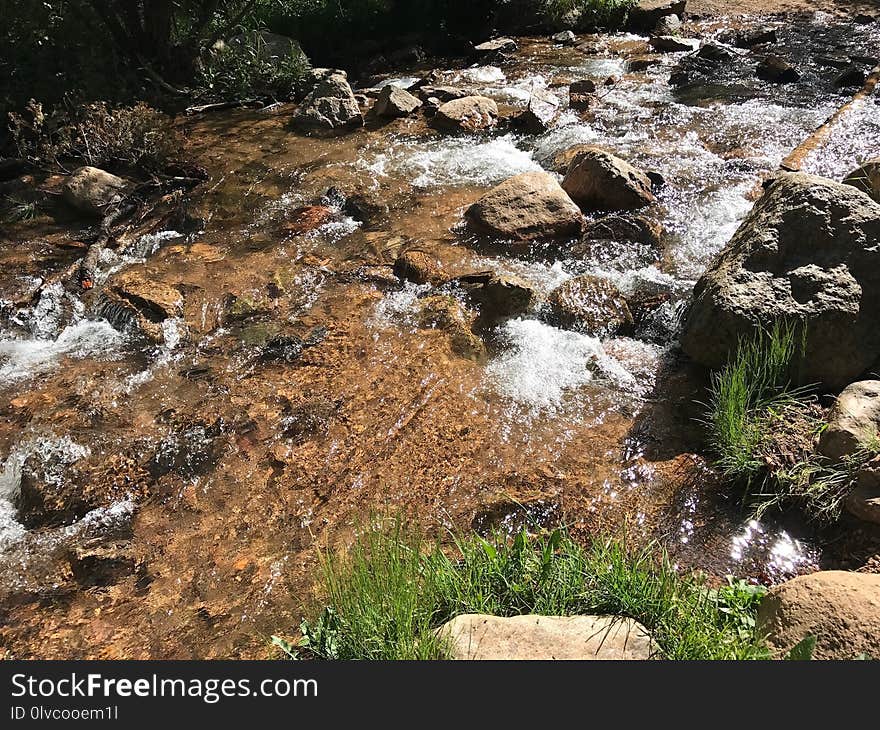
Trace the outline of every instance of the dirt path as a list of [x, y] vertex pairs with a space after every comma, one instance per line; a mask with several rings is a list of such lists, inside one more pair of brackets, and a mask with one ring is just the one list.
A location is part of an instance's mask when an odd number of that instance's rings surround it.
[[820, 11], [838, 14], [871, 13], [880, 13], [880, 3], [876, 0], [693, 0], [687, 4], [687, 11], [693, 15], [705, 16], [722, 15], [732, 16], [743, 15], [763, 15], [794, 12], [798, 13]]

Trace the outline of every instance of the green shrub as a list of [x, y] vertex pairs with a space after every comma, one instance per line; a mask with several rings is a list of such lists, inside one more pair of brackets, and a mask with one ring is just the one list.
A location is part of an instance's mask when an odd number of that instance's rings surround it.
[[620, 541], [597, 540], [584, 549], [562, 530], [530, 535], [523, 531], [512, 539], [500, 533], [488, 539], [473, 535], [455, 539], [451, 553], [424, 543], [416, 533], [394, 520], [390, 526], [372, 526], [362, 534], [347, 556], [323, 558], [324, 609], [316, 616], [302, 624], [303, 647], [319, 658], [335, 659], [436, 659], [445, 657], [444, 647], [435, 634], [436, 629], [454, 616], [465, 613], [486, 613], [502, 616], [529, 614], [557, 615], [600, 614], [628, 616], [646, 625], [665, 657], [672, 659], [764, 659], [768, 654], [755, 633], [754, 618], [763, 589], [732, 580], [723, 589], [711, 590], [700, 575], [678, 572], [665, 555], [654, 548], [633, 551]]
[[248, 32], [237, 37], [236, 42], [225, 44], [214, 50], [201, 65], [197, 83], [201, 96], [226, 100], [239, 100], [249, 98], [269, 97], [278, 100], [287, 100], [295, 96], [302, 87], [309, 69], [309, 61], [297, 44], [292, 44], [276, 57], [276, 50], [268, 46], [259, 32]]

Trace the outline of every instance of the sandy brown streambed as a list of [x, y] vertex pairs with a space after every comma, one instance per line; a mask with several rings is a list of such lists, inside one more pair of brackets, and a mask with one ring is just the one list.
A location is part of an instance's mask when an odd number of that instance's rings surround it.
[[[523, 510], [538, 523], [565, 523], [579, 536], [624, 530], [632, 541], [659, 539], [682, 565], [702, 568], [719, 578], [731, 571], [766, 583], [828, 565], [875, 566], [877, 539], [848, 525], [824, 535], [794, 521], [753, 523], [735, 495], [724, 494], [703, 463], [698, 423], [705, 374], [685, 362], [674, 346], [675, 316], [695, 279], [747, 211], [760, 180], [842, 101], [808, 57], [835, 46], [859, 54], [878, 40], [877, 31], [815, 17], [780, 27], [784, 42], [809, 72], [801, 90], [766, 88], [735, 74], [719, 87], [675, 96], [666, 82], [675, 57], [652, 56], [639, 36], [599, 37], [595, 54], [525, 38], [514, 60], [504, 65], [445, 69], [444, 79], [491, 94], [510, 110], [522, 106], [533, 88], [548, 88], [563, 99], [571, 79], [622, 76], [587, 117], [566, 110], [550, 131], [536, 138], [508, 131], [476, 138], [440, 137], [419, 119], [399, 120], [328, 141], [298, 137], [287, 126], [292, 107], [220, 113], [184, 121], [190, 151], [211, 175], [191, 201], [190, 214], [202, 222], [195, 232], [158, 231], [126, 259], [108, 255], [101, 272], [108, 286], [124, 273], [180, 298], [154, 344], [137, 341], [112, 327], [87, 303], [50, 291], [33, 307], [4, 318], [1, 445], [7, 490], [37, 461], [47, 479], [74, 480], [83, 497], [75, 512], [24, 527], [11, 507], [2, 513], [0, 640], [11, 656], [132, 658], [253, 657], [268, 655], [267, 635], [293, 632], [314, 595], [317, 547], [343, 548], [370, 512], [399, 512], [442, 538], [446, 530], [521, 523]], [[553, 154], [581, 141], [606, 145], [667, 179], [659, 204], [648, 213], [667, 230], [660, 256], [637, 250], [589, 261], [545, 248], [519, 253], [488, 248], [458, 232], [462, 210], [492, 184], [547, 163]], [[539, 307], [486, 333], [487, 354], [472, 360], [454, 353], [448, 333], [419, 319], [417, 302], [432, 289], [396, 281], [390, 267], [399, 251], [424, 250], [454, 275], [489, 269], [519, 275], [542, 295], [573, 274], [590, 271], [626, 287], [657, 287], [670, 298], [648, 335], [597, 340], [546, 325]], [[1, 247], [7, 278], [2, 298], [78, 256], [76, 225], [38, 221], [6, 231]], [[859, 118], [806, 164], [814, 171], [841, 178], [864, 148], [880, 143], [876, 113]], [[304, 205], [329, 209], [317, 229], [304, 222]], [[654, 59], [646, 71], [631, 74], [625, 61], [636, 56]], [[400, 71], [415, 79], [428, 67]]]

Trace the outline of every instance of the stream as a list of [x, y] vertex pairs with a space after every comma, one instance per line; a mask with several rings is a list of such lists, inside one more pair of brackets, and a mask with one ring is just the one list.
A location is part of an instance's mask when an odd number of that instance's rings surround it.
[[[192, 230], [156, 230], [101, 259], [96, 284], [108, 286], [132, 272], [167, 305], [155, 320], [155, 336], [147, 342], [96, 298], [78, 297], [52, 284], [26, 309], [8, 304], [82, 253], [57, 242], [78, 240], [77, 226], [41, 222], [8, 230], [0, 242], [5, 277], [0, 292], [0, 607], [2, 644], [17, 657], [194, 658], [267, 656], [266, 635], [296, 628], [315, 587], [317, 548], [342, 549], [369, 514], [401, 513], [443, 539], [448, 530], [566, 524], [577, 537], [624, 531], [636, 543], [658, 539], [679, 565], [703, 569], [718, 581], [728, 573], [769, 584], [834, 563], [839, 555], [815, 529], [794, 519], [752, 521], [738, 494], [725, 494], [702, 458], [699, 422], [707, 378], [676, 349], [677, 322], [696, 279], [733, 233], [782, 159], [853, 94], [835, 87], [821, 56], [869, 57], [880, 52], [880, 27], [851, 25], [818, 12], [807, 19], [776, 21], [779, 51], [802, 72], [797, 85], [760, 82], [745, 50], [711, 83], [677, 90], [667, 82], [682, 53], [651, 54], [643, 37], [626, 34], [593, 37], [595, 53], [524, 37], [515, 56], [498, 64], [441, 70], [441, 80], [496, 99], [503, 111], [524, 108], [535, 89], [558, 95], [562, 111], [548, 132], [441, 136], [419, 114], [329, 140], [298, 137], [289, 128], [290, 105], [220, 113], [183, 120], [189, 151], [211, 174], [191, 200]], [[666, 181], [646, 215], [664, 227], [663, 249], [631, 245], [574, 256], [563, 247], [536, 245], [515, 252], [489, 247], [461, 229], [461, 212], [488, 188], [520, 172], [547, 169], [556, 154], [582, 142], [602, 146]], [[487, 358], [470, 360], [452, 353], [447, 333], [420, 320], [417, 304], [433, 287], [395, 281], [388, 266], [408, 247], [428, 252], [452, 275], [488, 270], [518, 276], [540, 293], [534, 309], [499, 325], [487, 336]], [[625, 294], [662, 295], [664, 302], [633, 336], [599, 339], [547, 325], [544, 299], [559, 283], [586, 272], [609, 279]], [[811, 152], [802, 169], [839, 180], [880, 148], [880, 110], [876, 94], [844, 118], [827, 145]], [[600, 84], [617, 75], [587, 114], [568, 109], [568, 82], [589, 77]], [[67, 499], [21, 514], [17, 504], [37, 480]], [[329, 219], [309, 231], [290, 224], [331, 189]], [[433, 67], [402, 68], [387, 81], [408, 87]], [[692, 24], [705, 40], [728, 27], [723, 19]], [[652, 61], [643, 71], [629, 71], [635, 57]]]

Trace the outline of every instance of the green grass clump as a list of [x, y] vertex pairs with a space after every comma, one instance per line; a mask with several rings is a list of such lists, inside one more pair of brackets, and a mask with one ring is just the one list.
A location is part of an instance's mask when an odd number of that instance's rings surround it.
[[[345, 558], [324, 556], [323, 565], [324, 610], [302, 625], [302, 646], [316, 657], [331, 659], [443, 659], [446, 650], [435, 630], [452, 617], [466, 613], [486, 613], [500, 616], [601, 614], [631, 617], [647, 627], [666, 659], [751, 659], [768, 657], [755, 631], [755, 614], [763, 589], [732, 580], [723, 589], [710, 589], [700, 575], [677, 571], [664, 553], [653, 548], [632, 551], [620, 541], [598, 540], [583, 548], [562, 529], [531, 535], [523, 531], [512, 539], [499, 533], [488, 539], [475, 535], [457, 538], [448, 552], [426, 542], [395, 520], [390, 527], [374, 526], [364, 532]], [[276, 644], [292, 654], [291, 646], [279, 639]]]
[[796, 403], [799, 393], [789, 388], [792, 363], [800, 345], [794, 326], [778, 322], [769, 331], [759, 330], [752, 338], [741, 341], [735, 354], [724, 368], [712, 374], [707, 419], [709, 445], [716, 456], [715, 465], [725, 476], [733, 479], [749, 481], [762, 470], [764, 463], [762, 451], [768, 440], [770, 432], [769, 423], [780, 408]]
[[836, 521], [861, 468], [880, 452], [880, 439], [868, 438], [858, 452], [835, 463], [813, 451], [813, 443], [826, 426], [808, 389], [792, 387], [792, 372], [796, 369], [804, 349], [803, 331], [791, 323], [777, 322], [771, 329], [758, 331], [753, 337], [743, 340], [726, 366], [712, 374], [709, 400], [705, 420], [709, 446], [714, 455], [713, 466], [729, 481], [744, 485], [747, 498], [753, 501], [756, 517], [791, 505], [799, 508], [808, 519], [824, 522]]

